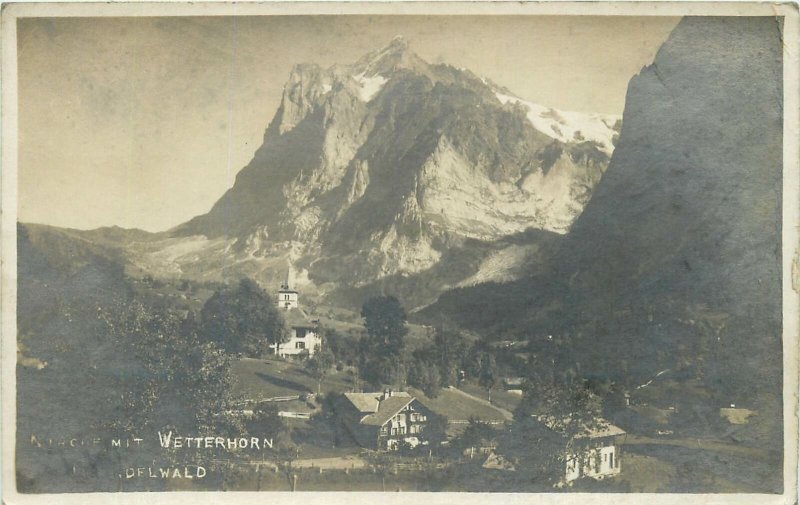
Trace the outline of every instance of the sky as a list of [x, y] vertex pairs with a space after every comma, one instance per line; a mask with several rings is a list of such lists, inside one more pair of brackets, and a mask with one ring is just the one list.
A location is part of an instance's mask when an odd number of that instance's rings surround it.
[[649, 63], [679, 19], [662, 17], [422, 16], [255, 16], [251, 17], [31, 18], [18, 21], [19, 163], [19, 221], [83, 229], [114, 225], [156, 231], [166, 230], [208, 210], [233, 183], [236, 173], [249, 162], [280, 102], [282, 90], [293, 64], [311, 62], [326, 66], [351, 63], [400, 34], [408, 40], [412, 50], [427, 61], [464, 67], [505, 87], [524, 99], [565, 110], [622, 114], [628, 81]]

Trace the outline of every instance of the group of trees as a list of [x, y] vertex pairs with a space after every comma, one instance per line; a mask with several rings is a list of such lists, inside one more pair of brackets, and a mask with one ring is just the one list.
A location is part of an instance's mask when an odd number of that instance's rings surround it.
[[[361, 379], [376, 389], [387, 384], [402, 390], [408, 385], [421, 389], [428, 397], [436, 397], [441, 387], [456, 386], [465, 375], [478, 379], [479, 383], [491, 391], [500, 381], [499, 369], [494, 353], [480, 341], [470, 345], [459, 332], [437, 328], [430, 344], [410, 350], [406, 342], [408, 332], [406, 312], [395, 296], [381, 296], [366, 300], [361, 311], [367, 334], [358, 341], [356, 362]], [[336, 346], [332, 346], [336, 355]]]
[[279, 346], [290, 338], [282, 315], [274, 302], [263, 288], [251, 279], [243, 278], [237, 285], [221, 287], [205, 302], [200, 314], [202, 329], [199, 335], [204, 342], [212, 342], [230, 354], [243, 354], [253, 356], [262, 356], [270, 353], [270, 345]]
[[232, 376], [229, 356], [215, 343], [205, 341], [200, 337], [201, 327], [191, 314], [173, 307], [148, 305], [136, 299], [131, 302], [104, 307], [98, 310], [99, 318], [105, 325], [109, 337], [122, 344], [128, 356], [129, 367], [121, 371], [120, 380], [124, 399], [119, 414], [113, 418], [111, 430], [136, 432], [146, 428], [169, 429], [234, 435], [244, 431], [240, 418], [230, 414], [236, 401], [232, 394]]
[[[359, 379], [375, 388], [390, 385], [403, 390], [408, 384], [419, 388], [428, 396], [435, 397], [441, 387], [456, 385], [461, 378], [462, 372], [478, 379], [481, 384], [491, 391], [499, 382], [498, 367], [493, 353], [480, 343], [470, 347], [458, 332], [437, 328], [432, 344], [410, 351], [405, 340], [408, 334], [406, 310], [395, 296], [382, 296], [368, 299], [362, 307], [361, 315], [367, 333], [361, 339], [349, 338], [332, 330], [323, 330], [325, 343], [305, 357], [305, 368], [317, 381], [318, 393], [325, 378], [336, 365], [355, 364]], [[200, 342], [213, 344], [228, 354], [238, 355], [261, 356], [271, 353], [270, 346], [279, 346], [290, 338], [282, 315], [268, 294], [256, 282], [243, 278], [237, 285], [219, 287], [203, 306], [197, 325], [197, 336]]]

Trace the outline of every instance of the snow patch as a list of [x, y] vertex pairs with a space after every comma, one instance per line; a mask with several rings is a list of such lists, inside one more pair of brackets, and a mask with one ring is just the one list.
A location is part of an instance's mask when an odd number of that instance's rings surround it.
[[535, 129], [554, 139], [565, 142], [597, 141], [601, 146], [601, 150], [610, 156], [614, 149], [612, 139], [616, 133], [613, 127], [620, 117], [616, 115], [562, 111], [526, 101], [511, 95], [495, 92], [495, 96], [503, 104], [512, 103], [522, 105], [527, 111], [527, 117]]
[[353, 76], [353, 79], [359, 84], [359, 88], [358, 92], [360, 100], [364, 102], [368, 102], [372, 100], [388, 81], [388, 79], [378, 74], [371, 77], [367, 77], [364, 72], [362, 72]]

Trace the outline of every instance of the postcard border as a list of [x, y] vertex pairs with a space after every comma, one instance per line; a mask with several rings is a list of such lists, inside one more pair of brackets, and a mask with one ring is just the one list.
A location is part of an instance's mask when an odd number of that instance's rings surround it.
[[7, 3], [2, 5], [2, 81], [2, 130], [1, 147], [2, 241], [0, 303], [2, 310], [2, 455], [3, 500], [10, 504], [46, 503], [83, 504], [106, 503], [129, 504], [176, 503], [212, 503], [261, 504], [267, 499], [274, 503], [333, 504], [373, 503], [398, 504], [420, 499], [421, 493], [383, 493], [313, 492], [295, 493], [215, 492], [19, 494], [15, 488], [14, 460], [16, 413], [16, 299], [17, 141], [17, 103], [16, 20], [27, 17], [189, 16], [348, 14], [505, 15], [660, 16], [712, 15], [717, 16], [784, 16], [784, 120], [783, 225], [784, 461], [784, 495], [748, 494], [725, 495], [717, 494], [675, 495], [667, 494], [608, 494], [424, 493], [424, 500], [431, 504], [450, 503], [456, 500], [462, 504], [502, 503], [512, 505], [535, 502], [543, 504], [604, 503], [623, 505], [644, 502], [654, 505], [673, 503], [677, 495], [688, 503], [719, 504], [796, 503], [798, 468], [798, 330], [800, 326], [800, 251], [798, 247], [798, 225], [800, 221], [800, 146], [798, 132], [800, 121], [800, 104], [798, 83], [800, 27], [797, 3], [754, 2], [336, 2], [279, 2], [214, 2], [26, 3]]

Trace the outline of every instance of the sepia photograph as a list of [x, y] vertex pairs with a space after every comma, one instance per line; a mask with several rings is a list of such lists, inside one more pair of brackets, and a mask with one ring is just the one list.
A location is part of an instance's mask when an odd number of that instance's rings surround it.
[[3, 492], [6, 503], [56, 503], [85, 494], [109, 503], [128, 493], [146, 492], [161, 504], [185, 492], [231, 500], [250, 491], [279, 502], [285, 492], [332, 492], [349, 503], [370, 491], [410, 504], [421, 491], [458, 501], [460, 496], [571, 496], [571, 503], [595, 503], [612, 495], [732, 498], [752, 503], [797, 503], [797, 294], [794, 282], [798, 219], [797, 5], [743, 3], [716, 9], [674, 4], [562, 4], [294, 3], [276, 4], [72, 5], [5, 5], [3, 11]]

